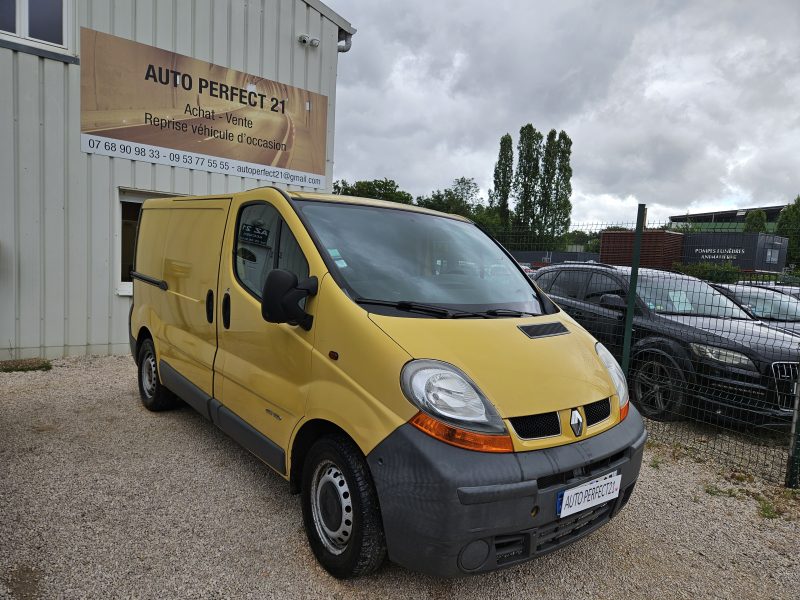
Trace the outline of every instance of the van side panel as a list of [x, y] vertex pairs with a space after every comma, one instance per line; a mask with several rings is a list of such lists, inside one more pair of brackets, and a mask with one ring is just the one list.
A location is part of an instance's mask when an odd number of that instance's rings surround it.
[[[400, 387], [400, 370], [412, 357], [370, 321], [368, 313], [347, 297], [330, 276], [326, 276], [321, 283], [318, 295], [318, 309], [314, 324], [316, 330], [315, 347], [312, 359], [311, 384], [304, 421], [318, 419], [330, 421], [345, 430], [366, 455], [389, 434], [416, 414], [417, 410], [404, 396]], [[331, 350], [337, 354], [335, 361], [330, 355]]]
[[[160, 316], [161, 322], [154, 332], [159, 361], [163, 361], [209, 396], [213, 396], [213, 367], [217, 344], [217, 315], [213, 314], [213, 322], [207, 321], [206, 300], [209, 291], [216, 298], [221, 247], [230, 203], [230, 199], [181, 200], [173, 200], [173, 208], [162, 211], [169, 213], [168, 227], [164, 235], [162, 261], [162, 278], [167, 284], [166, 291], [155, 290], [160, 293], [153, 305], [155, 314]], [[147, 251], [140, 248], [139, 253], [146, 256]]]
[[[134, 263], [136, 272], [155, 280], [162, 280], [163, 272], [163, 253], [168, 230], [170, 211], [153, 209], [152, 201], [147, 200], [142, 207], [136, 243], [136, 254]], [[161, 337], [158, 332], [161, 328], [161, 319], [157, 309], [161, 303], [164, 291], [155, 286], [134, 277], [132, 310], [130, 318], [131, 337], [136, 340], [141, 328], [146, 327], [154, 337], [156, 352], [160, 351], [158, 339]]]
[[[265, 202], [273, 206], [288, 225], [309, 265], [309, 275], [323, 278], [325, 266], [304, 229], [281, 194], [275, 190], [261, 189], [237, 195], [232, 203], [220, 270], [220, 294], [217, 300], [218, 307], [228, 293], [230, 312], [229, 328], [220, 325], [217, 358], [215, 364], [215, 396], [223, 406], [282, 449], [286, 449], [296, 425], [303, 417], [310, 379], [312, 350], [317, 327], [313, 326], [310, 331], [284, 323], [267, 323], [261, 315], [261, 304], [236, 276], [237, 258], [234, 251], [237, 218], [243, 206], [253, 202]], [[316, 297], [309, 297], [304, 308], [312, 315], [316, 313], [319, 302]], [[286, 473], [285, 463], [277, 471]], [[259, 256], [259, 262], [263, 262], [265, 257]]]

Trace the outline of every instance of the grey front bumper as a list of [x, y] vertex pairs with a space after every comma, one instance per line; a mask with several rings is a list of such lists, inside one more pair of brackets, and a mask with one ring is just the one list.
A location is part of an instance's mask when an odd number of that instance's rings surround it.
[[[447, 445], [406, 424], [400, 427], [376, 447], [367, 457], [380, 501], [389, 557], [392, 561], [411, 569], [435, 575], [450, 577], [491, 570], [519, 563], [562, 547], [594, 531], [613, 517], [629, 499], [639, 473], [647, 433], [639, 413], [631, 406], [627, 419], [602, 434], [564, 446], [520, 453], [496, 454], [476, 452]], [[559, 492], [614, 471], [623, 475], [618, 499], [563, 519], [558, 518], [556, 505]]]

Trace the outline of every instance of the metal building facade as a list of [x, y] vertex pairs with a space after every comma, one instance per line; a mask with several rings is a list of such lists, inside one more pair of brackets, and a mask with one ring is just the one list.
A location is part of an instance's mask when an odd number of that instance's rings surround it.
[[[149, 194], [204, 194], [234, 192], [264, 185], [264, 181], [81, 152], [80, 143], [80, 27], [86, 27], [313, 91], [328, 96], [326, 178], [330, 185], [333, 161], [335, 92], [339, 43], [354, 32], [349, 23], [317, 0], [65, 0], [66, 55], [62, 59], [16, 47], [13, 43], [0, 44], [0, 109], [0, 275], [0, 359], [94, 353], [123, 353], [128, 351], [127, 321], [130, 299], [120, 281], [121, 196], [144, 198]], [[317, 48], [297, 42], [300, 34], [321, 40]]]

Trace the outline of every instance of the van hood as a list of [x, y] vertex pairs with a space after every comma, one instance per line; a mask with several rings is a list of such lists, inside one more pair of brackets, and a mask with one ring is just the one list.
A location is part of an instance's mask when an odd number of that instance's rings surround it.
[[[369, 318], [415, 359], [431, 359], [447, 362], [463, 370], [477, 385], [504, 418], [568, 409], [611, 396], [615, 391], [609, 375], [595, 351], [595, 339], [564, 313], [527, 318], [461, 319], [435, 319], [394, 317], [370, 313]], [[560, 323], [567, 327], [568, 333], [546, 337], [529, 338], [518, 326]]]

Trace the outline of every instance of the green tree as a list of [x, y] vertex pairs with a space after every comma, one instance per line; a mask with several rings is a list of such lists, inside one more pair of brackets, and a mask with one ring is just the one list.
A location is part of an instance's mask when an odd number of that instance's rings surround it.
[[535, 200], [539, 193], [538, 188], [540, 181], [543, 136], [529, 123], [521, 128], [517, 151], [517, 166], [514, 176], [513, 191], [516, 202], [514, 212], [514, 224], [525, 232], [535, 233], [538, 228]]
[[552, 206], [553, 215], [551, 219], [551, 236], [555, 239], [568, 231], [571, 221], [571, 213], [572, 207], [571, 200], [572, 188], [571, 184], [572, 170], [570, 162], [572, 141], [563, 129], [558, 135], [557, 144], [557, 163]]
[[540, 172], [540, 181], [537, 187], [538, 193], [534, 200], [534, 212], [537, 217], [534, 232], [538, 243], [551, 247], [555, 238], [556, 222], [556, 182], [558, 167], [558, 144], [557, 133], [555, 129], [551, 129], [545, 141]]
[[454, 180], [452, 186], [443, 190], [436, 190], [427, 196], [420, 196], [415, 200], [418, 206], [452, 214], [458, 214], [474, 220], [476, 207], [482, 204], [479, 194], [479, 188], [473, 178], [460, 177]]
[[409, 193], [401, 190], [396, 181], [385, 178], [368, 181], [356, 181], [351, 185], [345, 180], [335, 181], [333, 185], [333, 194], [354, 196], [391, 201], [406, 204], [413, 204], [413, 197]]
[[767, 216], [765, 211], [761, 209], [757, 209], [748, 212], [745, 219], [744, 232], [747, 233], [766, 233]]
[[508, 229], [510, 223], [509, 200], [511, 194], [513, 182], [513, 142], [511, 137], [508, 133], [501, 137], [498, 159], [494, 168], [494, 188], [490, 194], [489, 201], [489, 207], [497, 207], [500, 227]]
[[796, 265], [800, 265], [800, 194], [795, 198], [794, 202], [781, 211], [776, 226], [776, 234], [780, 236], [788, 238], [788, 250], [787, 263]]

